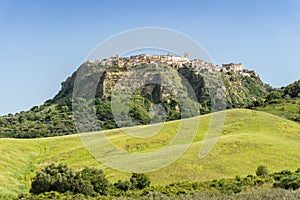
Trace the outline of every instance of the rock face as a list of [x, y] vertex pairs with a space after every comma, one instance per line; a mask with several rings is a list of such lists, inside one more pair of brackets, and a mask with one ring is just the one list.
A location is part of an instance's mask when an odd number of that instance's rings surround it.
[[[0, 117], [0, 137], [21, 137], [26, 138], [54, 136], [72, 134], [78, 131], [87, 132], [102, 129], [111, 129], [123, 126], [130, 126], [173, 120], [203, 114], [228, 108], [249, 107], [257, 100], [266, 96], [266, 90], [258, 75], [253, 71], [242, 69], [237, 70], [233, 67], [222, 68], [198, 59], [190, 61], [186, 58], [176, 57], [168, 55], [160, 56], [139, 55], [126, 58], [115, 57], [98, 61], [89, 61], [84, 63], [63, 83], [60, 91], [55, 97], [40, 106], [36, 106], [27, 111]], [[79, 118], [82, 122], [79, 127], [76, 123]]]
[[[134, 63], [134, 60], [125, 60], [123, 66], [107, 65], [103, 65], [103, 61], [90, 61], [83, 63], [77, 71], [63, 83], [60, 91], [51, 102], [58, 102], [70, 97], [71, 99], [76, 77], [80, 71], [81, 75], [80, 86], [80, 91], [76, 91], [83, 94], [76, 96], [82, 96], [90, 98], [99, 98], [103, 101], [110, 101], [113, 91], [117, 85], [126, 91], [130, 87], [137, 87], [134, 94], [147, 99], [153, 104], [162, 103], [167, 110], [173, 106], [170, 105], [171, 100], [178, 102], [178, 91], [187, 90], [185, 82], [193, 89], [191, 93], [195, 94], [200, 107], [201, 113], [206, 113], [210, 112], [211, 100], [210, 88], [215, 84], [207, 80], [213, 79], [214, 74], [219, 74], [221, 80], [223, 81], [220, 87], [226, 95], [226, 108], [239, 107], [245, 107], [249, 106], [256, 100], [263, 97], [266, 93], [265, 89], [262, 82], [259, 77], [254, 71], [242, 70], [237, 71], [226, 66], [222, 68], [213, 65], [200, 60], [194, 60], [182, 63], [182, 60], [177, 66], [174, 60], [171, 64], [166, 63], [149, 61], [149, 63], [126, 66], [126, 62]], [[117, 63], [121, 63], [120, 58], [113, 56], [114, 60], [105, 59], [105, 63], [116, 63], [115, 59], [119, 59]], [[140, 81], [148, 79], [152, 76], [150, 83], [139, 85]], [[151, 70], [159, 73], [149, 75]], [[92, 89], [95, 84], [97, 85], [96, 90]], [[122, 80], [127, 85], [121, 85]], [[178, 104], [172, 107], [178, 107]], [[144, 69], [138, 71], [139, 68]], [[134, 75], [131, 73], [137, 73]]]

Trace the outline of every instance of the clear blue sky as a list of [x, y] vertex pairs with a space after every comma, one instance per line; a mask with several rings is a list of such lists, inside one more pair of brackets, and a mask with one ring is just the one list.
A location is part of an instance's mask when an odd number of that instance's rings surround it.
[[60, 83], [66, 79], [80, 64], [95, 46], [109, 37], [122, 31], [134, 28], [147, 27], [161, 27], [173, 29], [184, 33], [195, 39], [206, 49], [217, 64], [232, 62], [241, 62], [248, 68], [256, 70], [265, 82], [278, 87], [300, 79], [299, 59], [300, 55], [300, 3], [296, 0], [284, 0], [280, 1], [264, 0], [243, 1], [243, 0], [182, 1], [153, 0], [149, 1], [135, 0], [107, 0], [97, 1], [57, 0], [41, 1], [21, 0], [17, 1], [0, 0], [0, 87], [1, 95], [0, 114], [14, 113], [22, 110], [26, 110], [35, 105], [40, 105], [46, 100], [51, 98], [60, 90]]

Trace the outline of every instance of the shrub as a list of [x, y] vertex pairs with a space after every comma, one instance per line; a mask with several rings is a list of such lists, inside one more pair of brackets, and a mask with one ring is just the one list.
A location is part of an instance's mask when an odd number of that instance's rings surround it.
[[94, 189], [93, 186], [90, 181], [81, 179], [74, 179], [73, 181], [72, 179], [71, 187], [72, 185], [71, 191], [75, 194], [83, 194], [89, 196], [87, 195], [92, 195], [94, 193]]
[[269, 93], [266, 98], [266, 101], [269, 102], [273, 100], [282, 99], [283, 93], [279, 91], [273, 91]]
[[33, 194], [41, 194], [46, 192], [50, 192], [52, 191], [61, 193], [70, 192], [74, 194], [81, 194], [85, 195], [90, 196], [96, 193], [103, 195], [107, 193], [108, 181], [105, 176], [102, 170], [91, 168], [86, 168], [79, 172], [75, 173], [65, 165], [61, 164], [57, 166], [51, 164], [35, 174], [37, 175], [32, 180], [30, 192]]
[[119, 182], [114, 183], [114, 186], [118, 189], [123, 191], [127, 191], [131, 189], [132, 187], [132, 186], [131, 182], [127, 181], [124, 181], [124, 182], [120, 180], [117, 181]]
[[36, 177], [33, 178], [31, 186], [30, 192], [34, 194], [38, 194], [51, 191], [66, 192], [71, 190], [71, 184], [70, 180], [74, 179], [75, 175], [74, 172], [65, 165], [61, 164], [57, 166], [53, 164], [52, 164], [43, 169], [36, 173]]
[[273, 185], [275, 187], [279, 187], [285, 189], [290, 189], [295, 190], [299, 188], [300, 188], [300, 174], [295, 172], [295, 173], [283, 175], [280, 179], [281, 180], [276, 181]]
[[266, 167], [262, 165], [261, 165], [257, 167], [256, 174], [257, 176], [264, 177], [268, 175], [268, 172]]
[[97, 169], [93, 168], [86, 168], [82, 170], [82, 171], [78, 173], [78, 177], [85, 180], [90, 181], [90, 182], [93, 187], [94, 191], [102, 195], [104, 195], [107, 193], [108, 181], [105, 177], [105, 175], [102, 170]]
[[133, 188], [138, 189], [142, 189], [150, 186], [150, 180], [145, 174], [139, 173], [133, 173], [130, 179], [130, 181], [132, 185]]

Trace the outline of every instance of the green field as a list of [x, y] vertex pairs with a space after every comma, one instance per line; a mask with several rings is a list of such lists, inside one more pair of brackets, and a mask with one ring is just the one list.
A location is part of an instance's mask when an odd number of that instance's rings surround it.
[[[300, 124], [283, 118], [262, 112], [242, 109], [226, 110], [226, 119], [224, 128], [216, 146], [208, 156], [200, 160], [198, 155], [209, 126], [211, 115], [206, 115], [199, 118], [187, 119], [200, 121], [197, 133], [192, 145], [184, 155], [171, 165], [157, 171], [147, 173], [151, 180], [153, 185], [162, 185], [174, 182], [199, 181], [225, 177], [233, 177], [237, 175], [243, 175], [254, 174], [258, 165], [264, 165], [272, 172], [284, 169], [294, 170], [300, 167]], [[0, 139], [0, 197], [15, 197], [21, 192], [28, 192], [30, 185], [30, 180], [34, 175], [36, 170], [50, 163], [64, 163], [75, 169], [80, 169], [87, 166], [91, 166], [103, 169], [111, 182], [117, 181], [119, 179], [128, 179], [131, 174], [117, 171], [103, 165], [91, 156], [82, 143], [78, 135], [72, 135], [52, 138], [32, 139]], [[106, 131], [107, 135], [114, 144], [128, 151], [135, 152], [135, 151], [144, 152], [155, 151], [165, 146], [174, 137], [179, 126], [179, 122], [175, 121], [166, 123], [162, 130], [157, 135], [144, 139], [134, 139], [125, 135], [120, 129]], [[148, 126], [142, 126], [133, 129], [147, 134]]]
[[275, 100], [274, 102], [255, 108], [255, 110], [266, 112], [279, 116], [283, 117], [287, 119], [295, 121], [300, 122], [300, 98], [293, 98], [295, 99], [285, 100], [286, 99]]

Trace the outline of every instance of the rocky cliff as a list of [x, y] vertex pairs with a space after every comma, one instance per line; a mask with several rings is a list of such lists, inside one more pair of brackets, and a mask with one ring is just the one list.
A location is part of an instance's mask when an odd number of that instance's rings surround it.
[[[76, 132], [74, 125], [74, 109], [81, 111], [85, 126], [79, 130], [91, 131], [96, 129], [88, 127], [97, 127], [94, 121], [84, 114], [87, 110], [95, 110], [98, 125], [103, 129], [110, 129], [120, 126], [127, 126], [178, 119], [182, 117], [190, 117], [196, 115], [198, 109], [202, 115], [219, 109], [212, 109], [214, 104], [219, 103], [224, 108], [251, 107], [253, 102], [266, 96], [266, 91], [258, 75], [252, 71], [244, 70], [238, 72], [227, 68], [223, 69], [200, 60], [189, 61], [185, 59], [178, 61], [154, 62], [146, 58], [141, 64], [129, 59], [121, 62], [109, 61], [88, 61], [82, 64], [62, 85], [61, 89], [55, 97], [41, 106], [36, 106], [29, 111], [7, 116], [0, 118], [0, 135], [4, 137], [40, 137], [71, 134]], [[111, 101], [115, 95], [128, 98], [121, 101], [127, 101], [129, 115], [134, 123], [129, 123], [123, 110], [119, 111], [120, 118], [126, 120], [117, 123], [112, 112]], [[87, 102], [82, 106], [79, 102]], [[122, 65], [114, 65], [122, 62]]]
[[[195, 64], [195, 62], [187, 63], [179, 67], [173, 67], [181, 77], [177, 77], [177, 82], [182, 82], [182, 77], [187, 80], [203, 109], [202, 112], [209, 112], [209, 105], [210, 97], [207, 79], [207, 74], [219, 73], [223, 82], [223, 89], [226, 95], [226, 102], [227, 108], [238, 107], [245, 107], [250, 106], [252, 102], [265, 96], [266, 92], [262, 82], [257, 74], [251, 71], [252, 74], [235, 73], [235, 71], [223, 70], [211, 64], [202, 61]], [[105, 101], [109, 101], [113, 90], [116, 84], [124, 77], [128, 76], [134, 67], [126, 68], [115, 66], [104, 66], [98, 62], [86, 62], [81, 65], [79, 69], [84, 76], [81, 81], [85, 83], [80, 85], [82, 91], [86, 93], [90, 92], [92, 94], [86, 94], [82, 96], [93, 98], [95, 97]], [[169, 83], [169, 86], [167, 82], [163, 87], [156, 84], [149, 84], [142, 86], [139, 95], [156, 103], [168, 101], [176, 95], [176, 89], [174, 89], [174, 81]], [[58, 94], [49, 102], [55, 103], [72, 97], [72, 94], [75, 80], [78, 70], [63, 83], [62, 82], [62, 87]], [[89, 90], [90, 86], [89, 84], [94, 84], [97, 83], [97, 88], [96, 93]], [[162, 80], [161, 74], [169, 74], [169, 79], [171, 71], [169, 70], [155, 75]], [[145, 64], [144, 67], [154, 67], [150, 64]], [[168, 65], [157, 64], [161, 67], [167, 66]], [[173, 79], [177, 76], [176, 73], [172, 75]], [[182, 84], [176, 87], [184, 87]], [[158, 67], [156, 69], [157, 72]]]

